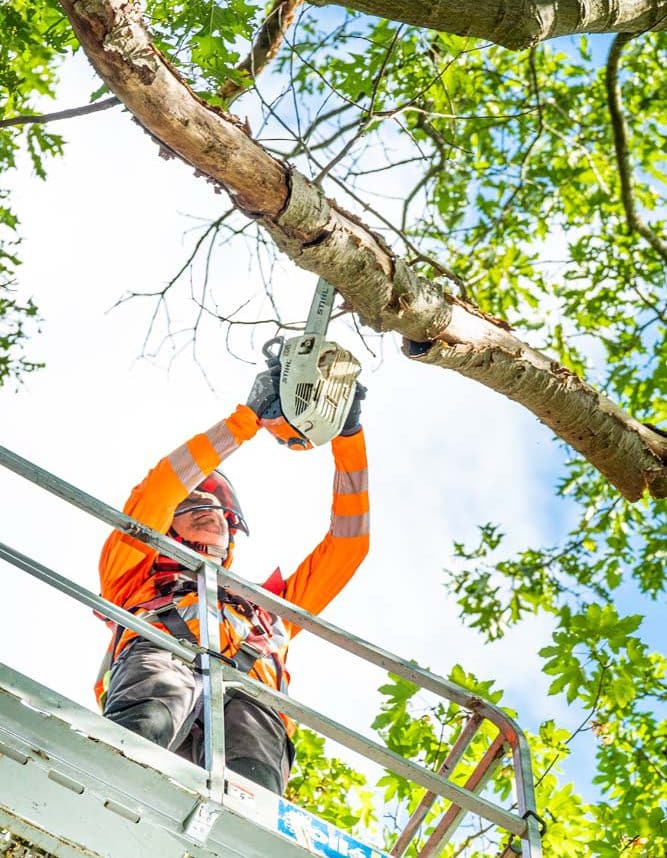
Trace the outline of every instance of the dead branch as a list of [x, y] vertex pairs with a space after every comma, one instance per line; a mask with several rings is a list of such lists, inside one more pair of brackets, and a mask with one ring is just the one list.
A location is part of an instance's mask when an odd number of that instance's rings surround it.
[[2, 120], [0, 120], [0, 128], [22, 125], [35, 124], [43, 124], [54, 121], [62, 120], [95, 113], [122, 104], [119, 98], [114, 96], [102, 101], [76, 108], [68, 109], [47, 114], [33, 115], [23, 115]]
[[293, 22], [298, 7], [303, 4], [304, 0], [275, 0], [253, 43], [251, 51], [248, 55], [235, 69], [246, 77], [244, 83], [239, 83], [229, 80], [220, 88], [219, 94], [230, 104], [252, 85], [255, 79], [275, 56], [279, 50], [286, 32]]

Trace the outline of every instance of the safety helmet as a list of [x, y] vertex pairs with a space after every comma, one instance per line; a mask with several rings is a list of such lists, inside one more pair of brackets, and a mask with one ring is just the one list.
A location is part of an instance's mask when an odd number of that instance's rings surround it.
[[236, 493], [230, 481], [222, 472], [215, 470], [198, 485], [195, 491], [214, 496], [218, 502], [188, 503], [188, 497], [175, 509], [174, 517], [197, 510], [212, 509], [222, 509], [225, 514], [231, 535], [240, 530], [249, 536], [249, 529], [240, 506]]

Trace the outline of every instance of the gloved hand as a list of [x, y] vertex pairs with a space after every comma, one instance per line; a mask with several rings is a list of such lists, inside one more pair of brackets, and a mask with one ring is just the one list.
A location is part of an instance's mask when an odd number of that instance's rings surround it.
[[259, 419], [269, 419], [281, 416], [279, 392], [281, 367], [277, 360], [273, 363], [269, 363], [268, 369], [257, 374], [252, 387], [246, 404], [252, 409]]
[[360, 430], [361, 426], [360, 420], [361, 416], [361, 406], [362, 400], [366, 398], [367, 388], [357, 381], [353, 402], [340, 434], [342, 436], [349, 436], [354, 434]]

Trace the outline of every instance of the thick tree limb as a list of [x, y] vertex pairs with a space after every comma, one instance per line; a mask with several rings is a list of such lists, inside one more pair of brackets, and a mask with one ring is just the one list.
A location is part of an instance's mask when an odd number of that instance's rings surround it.
[[[638, 500], [646, 487], [654, 497], [665, 497], [667, 493], [667, 439], [659, 440], [658, 433], [630, 417], [605, 396], [597, 392], [573, 373], [525, 345], [509, 332], [500, 330], [483, 319], [472, 319], [455, 307], [452, 320], [440, 341], [426, 350], [420, 350], [409, 342], [404, 343], [404, 352], [414, 359], [456, 371], [489, 387], [520, 403], [534, 413], [559, 436], [587, 458], [630, 500]], [[632, 471], [627, 467], [630, 462], [634, 463]], [[663, 467], [655, 466], [662, 459]]]
[[621, 197], [629, 229], [640, 234], [655, 251], [667, 262], [667, 242], [663, 239], [646, 223], [637, 210], [635, 202], [633, 174], [628, 143], [628, 126], [623, 112], [621, 91], [618, 77], [622, 48], [635, 36], [628, 34], [620, 34], [614, 39], [607, 61], [605, 81], [616, 155], [621, 187]]
[[523, 49], [548, 39], [570, 34], [612, 32], [638, 32], [667, 29], [667, 2], [663, 0], [511, 0], [442, 0], [435, 2], [427, 0], [347, 0], [344, 4], [325, 0], [310, 0], [316, 6], [340, 5], [376, 16], [458, 35], [480, 38], [511, 49]]
[[305, 0], [275, 0], [253, 43], [251, 51], [247, 57], [237, 66], [237, 70], [248, 75], [248, 82], [244, 85], [228, 80], [220, 90], [220, 95], [229, 103], [241, 95], [252, 83], [256, 77], [276, 55], [281, 46], [285, 33], [294, 20], [298, 7], [302, 5]]
[[176, 74], [151, 43], [137, 5], [127, 5], [124, 0], [59, 0], [85, 50], [99, 74], [145, 128], [167, 148], [213, 182], [227, 189], [237, 207], [263, 225], [277, 244], [298, 266], [328, 278], [365, 322], [378, 331], [396, 330], [409, 340], [429, 344], [422, 359], [453, 368], [519, 401], [586, 457], [629, 499], [637, 499], [646, 488], [656, 497], [667, 496], [667, 439], [630, 417], [571, 373], [529, 348], [473, 307], [444, 292], [442, 287], [416, 275], [384, 242], [359, 220], [325, 197], [322, 189], [270, 155], [247, 136], [238, 119], [204, 104]]

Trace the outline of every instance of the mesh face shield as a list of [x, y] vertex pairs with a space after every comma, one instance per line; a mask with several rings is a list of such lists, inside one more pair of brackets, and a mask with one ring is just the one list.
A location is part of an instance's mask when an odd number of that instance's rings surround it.
[[[222, 509], [225, 513], [229, 528], [232, 534], [240, 530], [249, 536], [249, 530], [234, 489], [230, 481], [220, 471], [214, 471], [198, 486], [196, 491], [179, 505], [175, 511], [174, 516], [197, 510], [210, 509]], [[198, 503], [197, 495], [198, 491], [214, 497], [210, 498], [201, 498], [202, 503]]]

